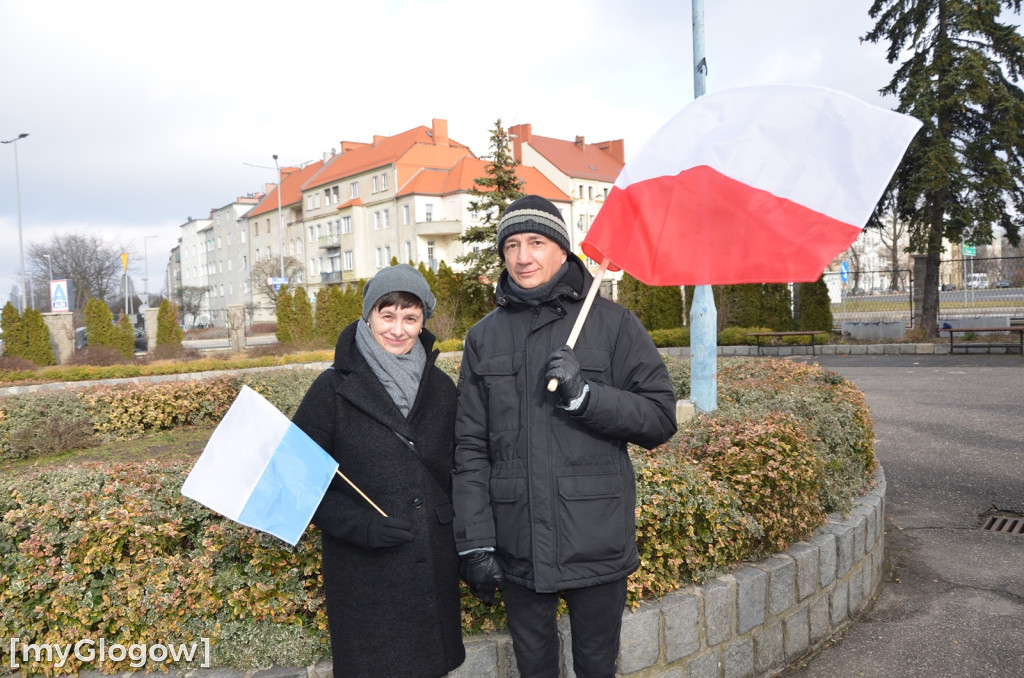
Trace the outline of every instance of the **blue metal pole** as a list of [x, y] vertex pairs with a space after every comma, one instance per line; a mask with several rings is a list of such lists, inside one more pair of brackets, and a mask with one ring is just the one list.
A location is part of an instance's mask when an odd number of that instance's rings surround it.
[[[717, 314], [711, 285], [699, 285], [695, 287], [690, 313], [691, 347], [691, 399], [697, 411], [708, 412], [717, 409]], [[704, 52], [704, 0], [692, 0], [694, 85], [694, 97], [703, 96], [706, 87], [707, 67]], [[702, 243], [688, 243], [683, 246], [707, 246]]]

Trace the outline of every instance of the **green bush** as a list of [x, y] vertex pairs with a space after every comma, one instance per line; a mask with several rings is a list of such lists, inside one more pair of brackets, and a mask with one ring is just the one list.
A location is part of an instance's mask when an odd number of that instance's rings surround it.
[[158, 310], [156, 347], [172, 345], [181, 346], [183, 339], [183, 331], [180, 324], [180, 315], [178, 307], [165, 298], [161, 302]]
[[[213, 640], [213, 663], [250, 670], [276, 664], [309, 665], [328, 652], [316, 528], [311, 527], [296, 548], [222, 518], [178, 494], [189, 463], [152, 462], [106, 466], [83, 464], [58, 469], [34, 468], [0, 480], [0, 638], [18, 635], [25, 643], [103, 637], [112, 642], [191, 642], [202, 635]], [[862, 394], [840, 376], [817, 366], [766, 359], [723, 359], [719, 371], [719, 410], [690, 419], [667, 444], [650, 452], [631, 446], [630, 453], [638, 477], [636, 525], [641, 567], [629, 580], [630, 604], [706, 579], [743, 559], [764, 555], [808, 534], [825, 516], [867, 488], [874, 467], [873, 432]], [[92, 418], [111, 435], [217, 420], [244, 380], [290, 414], [319, 370], [295, 369], [128, 389], [86, 389], [59, 395], [69, 400], [49, 407]], [[38, 424], [48, 418], [39, 399], [47, 396], [11, 396], [0, 401], [0, 436]], [[502, 607], [486, 608], [463, 588], [463, 623], [467, 633], [503, 627]], [[688, 362], [665, 358], [678, 394], [687, 388]], [[457, 379], [458, 359], [445, 357], [437, 365]], [[107, 663], [103, 671], [129, 670], [127, 666]], [[43, 669], [26, 663], [29, 673]]]
[[675, 327], [677, 328], [649, 330], [649, 334], [655, 345], [660, 348], [681, 347], [685, 347], [690, 345], [690, 329], [687, 327]]
[[89, 345], [94, 346], [107, 346], [116, 348], [114, 337], [113, 316], [108, 306], [103, 302], [97, 299], [89, 299], [84, 310], [86, 334]]
[[23, 345], [21, 357], [29, 360], [39, 366], [45, 366], [52, 365], [56, 362], [50, 342], [49, 332], [42, 315], [37, 309], [29, 308], [22, 314], [20, 331], [22, 335]]

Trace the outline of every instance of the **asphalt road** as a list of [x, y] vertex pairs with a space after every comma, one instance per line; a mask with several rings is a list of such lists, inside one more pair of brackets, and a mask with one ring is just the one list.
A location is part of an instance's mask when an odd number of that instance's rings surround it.
[[857, 621], [811, 656], [796, 662], [779, 675], [789, 678], [1021, 678], [1024, 674], [1024, 537], [981, 530], [981, 517], [993, 510], [1024, 515], [1024, 358], [1017, 355], [943, 355], [937, 356], [820, 356], [812, 360], [849, 378], [865, 393], [876, 426], [876, 455], [886, 474], [886, 571], [877, 596]]

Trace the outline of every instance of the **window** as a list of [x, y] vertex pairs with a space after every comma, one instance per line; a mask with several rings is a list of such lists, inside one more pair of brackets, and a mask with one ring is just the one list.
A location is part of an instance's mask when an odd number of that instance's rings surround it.
[[381, 190], [384, 191], [388, 190], [388, 177], [387, 173], [381, 174]]
[[270, 234], [271, 226], [270, 220], [269, 217], [266, 221], [266, 232], [268, 235]]
[[315, 209], [319, 209], [321, 205], [320, 204], [320, 197], [319, 193], [314, 193], [313, 196], [314, 197]]
[[239, 243], [242, 244], [246, 244], [246, 232], [247, 231], [243, 230], [239, 232]]
[[373, 220], [374, 222], [374, 230], [380, 230], [381, 226], [381, 215], [380, 211], [375, 211]]
[[332, 192], [332, 196], [333, 204], [337, 205], [340, 201], [339, 194], [339, 186], [333, 186], [331, 190]]
[[241, 258], [241, 270], [244, 270], [243, 271], [247, 269], [247, 258], [244, 254]]
[[314, 228], [311, 224], [308, 228], [308, 238], [309, 242], [314, 242]]
[[315, 228], [317, 240], [321, 237], [322, 229], [322, 225], [318, 223], [318, 224], [315, 225]]
[[220, 249], [222, 245], [222, 238], [223, 237], [219, 236], [217, 238], [217, 248]]
[[296, 252], [295, 243], [296, 242], [292, 241], [290, 243], [290, 255], [295, 255]]
[[251, 292], [251, 288], [250, 281], [244, 279], [243, 284], [243, 292], [244, 294], [248, 294]]
[[389, 245], [385, 247], [385, 263], [390, 266], [391, 258], [392, 258], [391, 253], [391, 249]]
[[588, 186], [588, 199], [592, 200], [593, 198], [593, 186]]
[[429, 222], [432, 221], [433, 209], [433, 203], [425, 203], [425, 221]]
[[583, 200], [584, 194], [584, 187], [583, 185], [579, 185], [578, 190], [579, 188], [579, 198]]
[[344, 216], [341, 220], [341, 234], [351, 234], [352, 230], [351, 216]]
[[311, 258], [310, 257], [308, 267], [310, 271], [311, 275], [316, 273], [315, 268], [315, 259]]
[[331, 194], [330, 189], [324, 189], [324, 205], [326, 206], [331, 204]]
[[231, 245], [231, 235], [229, 232], [226, 236], [226, 245], [230, 247]]
[[406, 203], [403, 207], [403, 219], [402, 221], [403, 225], [408, 225], [410, 218], [410, 206]]
[[297, 245], [296, 249], [298, 254], [301, 255], [303, 251], [303, 243], [301, 239], [297, 239], [296, 241]]
[[228, 285], [228, 294], [229, 296], [233, 296], [233, 283], [229, 282]]
[[406, 241], [406, 261], [413, 262], [413, 257], [412, 250], [411, 241]]
[[375, 193], [380, 191], [379, 184], [379, 177], [375, 175], [372, 178], [372, 191]]
[[354, 269], [354, 256], [352, 250], [347, 250], [344, 252], [343, 265], [343, 270], [349, 271]]
[[358, 182], [352, 182], [350, 185], [350, 198], [359, 198], [359, 189]]
[[311, 194], [307, 196], [307, 210], [312, 210], [313, 208], [313, 195]]
[[233, 260], [229, 259], [227, 261], [227, 271], [230, 272], [232, 271], [232, 261]]
[[382, 261], [383, 259], [383, 252], [381, 247], [377, 247], [375, 252], [376, 256], [376, 266], [378, 269], [383, 267]]
[[260, 260], [260, 256], [259, 251], [257, 248], [254, 253], [254, 262], [258, 263]]
[[382, 228], [389, 228], [390, 222], [389, 213], [389, 209], [385, 209], [382, 213]]

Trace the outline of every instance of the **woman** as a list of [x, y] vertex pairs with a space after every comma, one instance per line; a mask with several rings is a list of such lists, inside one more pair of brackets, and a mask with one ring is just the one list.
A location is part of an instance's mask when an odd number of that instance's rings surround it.
[[345, 328], [338, 338], [333, 366], [318, 377], [305, 396], [292, 420], [338, 461], [340, 469], [387, 517], [336, 476], [312, 519], [322, 533], [322, 564], [335, 678], [363, 676], [437, 678], [459, 666], [466, 657], [461, 634], [458, 559], [453, 539], [450, 488], [456, 392], [452, 379], [435, 366], [434, 336], [422, 327], [437, 303], [424, 278], [412, 266], [402, 264], [382, 270], [364, 286], [363, 318]]

